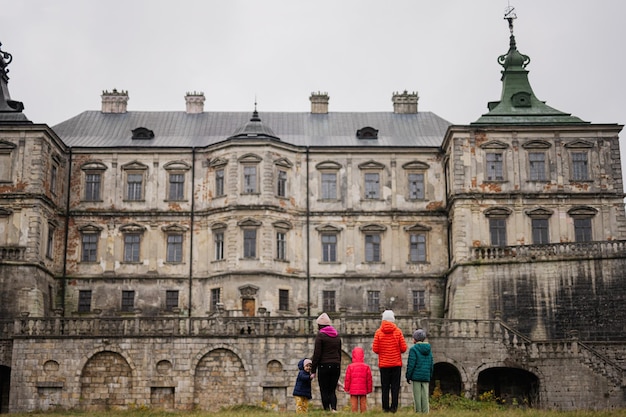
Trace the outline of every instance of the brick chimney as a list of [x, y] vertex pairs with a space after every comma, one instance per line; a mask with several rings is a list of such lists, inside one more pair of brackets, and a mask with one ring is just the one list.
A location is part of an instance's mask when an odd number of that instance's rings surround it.
[[417, 92], [409, 93], [405, 90], [402, 94], [397, 92], [393, 93], [392, 100], [394, 109], [394, 113], [399, 114], [414, 114], [418, 113], [418, 98]]
[[327, 114], [328, 112], [329, 98], [328, 93], [316, 92], [318, 93], [311, 93], [310, 99], [311, 103], [311, 114]]
[[102, 113], [127, 113], [127, 103], [129, 99], [128, 92], [126, 91], [122, 91], [118, 92], [115, 88], [110, 92], [105, 90], [102, 94]]
[[203, 92], [194, 92], [193, 93], [187, 92], [185, 96], [186, 108], [186, 113], [191, 114], [198, 114], [203, 113], [204, 109], [205, 96]]

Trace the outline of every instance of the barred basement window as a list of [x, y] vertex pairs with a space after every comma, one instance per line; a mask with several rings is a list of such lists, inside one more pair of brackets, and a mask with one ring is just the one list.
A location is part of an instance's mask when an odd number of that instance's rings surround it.
[[323, 299], [322, 305], [325, 312], [334, 312], [335, 310], [335, 291], [323, 291], [322, 295]]
[[165, 309], [167, 311], [171, 311], [175, 308], [178, 308], [179, 302], [179, 291], [177, 290], [166, 290]]
[[367, 312], [378, 312], [380, 307], [380, 291], [367, 291]]
[[289, 290], [283, 289], [279, 289], [279, 310], [282, 311], [288, 311], [289, 309]]
[[134, 306], [135, 292], [133, 291], [129, 291], [123, 290], [122, 292], [121, 309], [124, 312], [131, 312], [134, 310]]
[[80, 290], [78, 296], [79, 294], [78, 301], [78, 312], [82, 313], [91, 311], [92, 291], [90, 290]]

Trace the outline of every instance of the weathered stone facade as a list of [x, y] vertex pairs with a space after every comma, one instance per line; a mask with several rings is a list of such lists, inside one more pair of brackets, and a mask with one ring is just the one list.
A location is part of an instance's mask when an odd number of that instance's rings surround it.
[[[509, 52], [500, 60], [504, 68], [502, 100], [489, 104], [489, 112], [468, 126], [454, 126], [434, 114], [417, 110], [417, 93], [394, 93], [394, 112], [332, 113], [326, 92], [311, 95], [311, 113], [248, 113], [205, 112], [203, 93], [187, 94], [185, 112], [129, 112], [127, 91], [103, 92], [102, 111], [87, 111], [54, 127], [32, 124], [5, 92], [8, 78], [3, 71], [0, 114], [0, 412], [63, 408], [104, 409], [136, 405], [175, 409], [210, 409], [242, 403], [293, 410], [291, 395], [298, 360], [312, 354], [315, 316], [324, 311], [330, 313], [344, 340], [344, 370], [353, 346], [362, 346], [376, 377], [377, 390], [368, 400], [377, 407], [380, 399], [376, 358], [369, 349], [383, 309], [392, 308], [407, 339], [418, 326], [426, 329], [435, 354], [435, 383], [444, 391], [474, 398], [490, 389], [506, 401], [559, 409], [626, 407], [624, 368], [626, 221], [618, 136], [623, 126], [612, 124], [594, 125], [546, 106], [533, 95], [526, 78], [527, 57], [518, 52], [512, 35]], [[412, 396], [403, 384], [402, 404], [408, 405]]]

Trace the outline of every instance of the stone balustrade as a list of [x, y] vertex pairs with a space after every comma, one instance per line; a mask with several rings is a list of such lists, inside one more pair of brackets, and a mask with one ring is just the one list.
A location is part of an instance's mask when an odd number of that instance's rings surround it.
[[614, 240], [612, 241], [582, 242], [572, 242], [538, 245], [526, 245], [494, 247], [476, 247], [471, 249], [470, 254], [470, 260], [484, 262], [495, 261], [512, 260], [524, 262], [540, 260], [548, 260], [579, 259], [588, 257], [599, 258], [613, 258], [626, 256], [626, 241], [622, 240]]
[[20, 246], [0, 246], [0, 261], [24, 261], [25, 259], [26, 247]]

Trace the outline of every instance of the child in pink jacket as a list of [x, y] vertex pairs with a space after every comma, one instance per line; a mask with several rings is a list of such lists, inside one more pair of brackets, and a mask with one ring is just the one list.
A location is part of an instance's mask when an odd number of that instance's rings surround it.
[[360, 347], [355, 347], [352, 352], [352, 363], [347, 366], [344, 383], [344, 391], [350, 394], [351, 410], [355, 412], [359, 411], [359, 405], [361, 414], [367, 410], [366, 396], [373, 391], [372, 373], [370, 366], [364, 363], [364, 350]]

